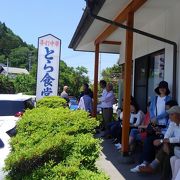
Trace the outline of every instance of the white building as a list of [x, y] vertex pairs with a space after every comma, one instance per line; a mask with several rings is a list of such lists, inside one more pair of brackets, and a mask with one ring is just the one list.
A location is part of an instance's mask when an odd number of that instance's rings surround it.
[[9, 67], [4, 66], [0, 66], [0, 74], [9, 75], [7, 76], [14, 77], [19, 74], [29, 74], [29, 72], [24, 68]]
[[[95, 3], [93, 12], [98, 15], [111, 20], [116, 20], [118, 22], [126, 24], [128, 13], [133, 12], [134, 14], [134, 28], [138, 29], [175, 42], [179, 45], [180, 39], [180, 20], [179, 22], [180, 14], [180, 0], [131, 0], [121, 0], [117, 1], [111, 0], [101, 0]], [[180, 74], [179, 70], [180, 66], [179, 59], [179, 47], [178, 49], [176, 71], [177, 85], [173, 84], [173, 46], [169, 44], [135, 33], [134, 32], [133, 43], [133, 54], [132, 58], [133, 62], [133, 70], [132, 93], [136, 99], [143, 98], [141, 102], [145, 105], [145, 103], [152, 94], [154, 89], [161, 80], [166, 80], [169, 84], [172, 93], [174, 86], [177, 100], [180, 104], [180, 85], [179, 80]], [[70, 44], [69, 47], [79, 51], [95, 51], [95, 43], [100, 42], [99, 52], [116, 53], [120, 54], [120, 64], [124, 64], [125, 60], [126, 30], [119, 28], [114, 29], [108, 24], [92, 18], [88, 14], [87, 9], [83, 15]]]
[[[87, 7], [85, 10], [77, 28], [71, 41], [69, 47], [77, 51], [88, 51], [95, 52], [94, 79], [94, 107], [96, 107], [96, 98], [98, 78], [99, 53], [103, 52], [110, 53], [115, 53], [120, 55], [119, 62], [121, 64], [125, 63], [124, 82], [124, 111], [123, 109], [124, 117], [124, 129], [129, 129], [128, 125], [130, 108], [129, 109], [130, 101], [130, 95], [132, 94], [138, 102], [142, 109], [145, 109], [146, 104], [150, 96], [152, 96], [155, 88], [162, 79], [168, 82], [171, 91], [171, 95], [180, 103], [180, 58], [179, 54], [180, 32], [180, 1], [178, 0], [98, 0], [94, 0], [93, 9], [93, 13], [96, 17], [95, 19], [89, 15]], [[123, 29], [104, 22], [97, 19], [97, 16], [99, 16], [128, 26], [154, 35], [160, 39], [163, 38], [164, 42]], [[127, 152], [128, 140], [128, 130], [123, 130], [123, 142], [123, 152]], [[132, 72], [131, 69], [132, 63], [133, 65]], [[177, 44], [177, 52], [175, 48]]]

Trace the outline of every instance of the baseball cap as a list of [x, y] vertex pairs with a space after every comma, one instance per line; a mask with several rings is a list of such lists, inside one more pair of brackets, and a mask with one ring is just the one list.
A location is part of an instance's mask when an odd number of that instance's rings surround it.
[[174, 106], [172, 107], [168, 110], [167, 111], [168, 115], [169, 114], [177, 113], [180, 114], [180, 107], [178, 106]]

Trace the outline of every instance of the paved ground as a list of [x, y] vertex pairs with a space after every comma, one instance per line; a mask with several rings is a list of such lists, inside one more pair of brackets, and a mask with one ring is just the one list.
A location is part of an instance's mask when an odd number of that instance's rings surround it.
[[[112, 143], [112, 140], [104, 140], [102, 144], [103, 150], [102, 148], [102, 152], [100, 158], [97, 163], [97, 166], [104, 171], [110, 176], [111, 180], [124, 180], [122, 179], [131, 180], [159, 180], [160, 178], [160, 174], [147, 175], [147, 174], [134, 173], [130, 172], [130, 169], [136, 166], [136, 164], [123, 164], [121, 160], [122, 158], [119, 152], [117, 151]], [[100, 134], [96, 136], [100, 136]], [[137, 157], [136, 160], [138, 159]]]

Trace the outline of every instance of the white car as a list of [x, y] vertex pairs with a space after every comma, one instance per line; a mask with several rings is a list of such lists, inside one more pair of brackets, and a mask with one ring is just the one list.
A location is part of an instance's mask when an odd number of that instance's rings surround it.
[[4, 179], [5, 173], [3, 172], [4, 162], [5, 158], [6, 158], [10, 151], [10, 147], [9, 143], [10, 137], [7, 132], [10, 132], [11, 129], [13, 131], [15, 127], [16, 123], [16, 122], [19, 118], [18, 117], [10, 116], [0, 116], [0, 137], [1, 141], [0, 152], [0, 178], [1, 180]]
[[11, 136], [15, 135], [16, 131], [15, 130], [16, 123], [20, 118], [20, 117], [23, 113], [25, 109], [29, 108], [33, 108], [34, 104], [33, 105], [32, 97], [30, 96], [19, 94], [0, 94], [0, 180], [3, 180], [5, 177], [6, 173], [4, 171], [3, 173], [4, 161], [5, 160], [10, 151], [10, 147], [9, 142]]

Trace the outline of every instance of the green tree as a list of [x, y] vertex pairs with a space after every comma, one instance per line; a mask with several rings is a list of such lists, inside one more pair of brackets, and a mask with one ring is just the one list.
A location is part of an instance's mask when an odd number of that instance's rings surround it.
[[32, 64], [30, 72], [30, 75], [36, 79], [37, 75], [37, 64], [35, 63], [33, 64]]
[[79, 67], [78, 66], [75, 70], [74, 75], [74, 82], [73, 80], [74, 84], [74, 89], [73, 87], [74, 93], [77, 95], [75, 96], [79, 96], [80, 90], [84, 82], [85, 83], [89, 83], [89, 79], [87, 75], [88, 72], [86, 68], [82, 66]]
[[37, 62], [37, 50], [33, 45], [29, 45], [24, 42], [23, 41], [20, 37], [14, 34], [5, 24], [0, 22], [0, 63], [7, 64], [7, 57], [9, 60], [9, 64], [10, 66], [26, 68], [29, 70], [29, 64], [31, 65]]
[[15, 88], [12, 80], [8, 78], [8, 77], [4, 75], [0, 75], [0, 94], [11, 94], [15, 93]]
[[2, 54], [1, 56], [0, 54], [0, 63], [5, 64], [6, 66], [7, 62], [5, 57], [6, 56]]
[[[18, 76], [13, 80], [16, 91], [17, 92], [25, 92], [29, 94], [34, 94], [35, 92], [35, 88], [37, 73], [37, 50], [33, 45], [29, 45], [24, 42], [23, 41], [20, 37], [14, 34], [5, 24], [0, 22], [0, 63], [7, 64], [7, 57], [9, 61], [9, 66], [23, 68], [25, 68], [30, 71], [30, 75], [20, 75]], [[67, 66], [67, 65], [64, 61], [60, 61], [59, 82], [59, 91], [61, 92], [62, 90], [64, 85], [68, 85], [69, 87], [69, 93], [70, 95], [79, 96], [80, 90], [83, 83], [89, 83], [89, 79], [87, 75], [88, 72], [86, 68], [82, 66], [80, 67], [75, 68]]]
[[101, 76], [102, 74], [102, 79], [103, 79], [108, 82], [111, 82], [113, 85], [114, 91], [117, 97], [118, 91], [118, 82], [120, 75], [120, 74], [122, 70], [119, 65], [115, 64], [115, 65], [112, 66], [114, 67], [109, 67], [102, 71]]
[[15, 35], [10, 29], [6, 27], [5, 23], [1, 23], [0, 21], [0, 54], [5, 54], [3, 55], [8, 56], [10, 53], [12, 49], [19, 47], [24, 44], [21, 38], [20, 37]]
[[14, 49], [13, 49], [10, 54], [9, 56], [9, 60], [10, 66], [14, 67], [27, 68], [28, 68], [28, 55], [30, 52], [28, 48], [29, 47], [19, 47]]
[[34, 95], [36, 90], [36, 85], [35, 78], [30, 75], [20, 74], [22, 75], [17, 75], [15, 79], [14, 80], [14, 84], [16, 92], [17, 93], [22, 93]]
[[64, 85], [70, 86], [69, 87], [69, 94], [77, 97], [78, 95], [79, 97], [80, 90], [83, 83], [89, 83], [89, 79], [87, 75], [88, 72], [86, 68], [81, 66], [81, 67], [74, 68], [72, 67], [68, 67], [66, 63], [63, 61], [61, 61], [60, 64], [59, 85], [59, 90], [61, 93]]

